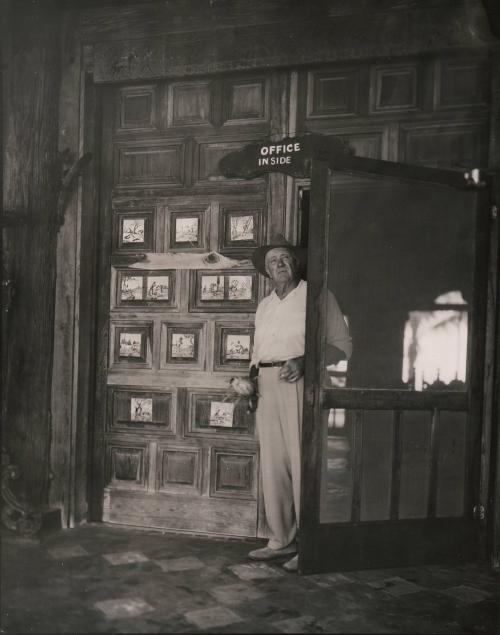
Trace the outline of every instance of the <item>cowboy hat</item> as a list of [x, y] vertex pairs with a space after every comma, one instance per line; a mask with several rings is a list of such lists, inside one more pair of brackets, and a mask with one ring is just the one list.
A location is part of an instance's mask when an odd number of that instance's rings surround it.
[[265, 263], [266, 254], [272, 249], [286, 247], [297, 260], [299, 264], [298, 272], [301, 278], [305, 279], [305, 275], [307, 262], [307, 250], [304, 248], [295, 246], [290, 243], [279, 233], [269, 244], [258, 247], [254, 250], [251, 256], [252, 263], [257, 271], [268, 278], [270, 277], [266, 270]]

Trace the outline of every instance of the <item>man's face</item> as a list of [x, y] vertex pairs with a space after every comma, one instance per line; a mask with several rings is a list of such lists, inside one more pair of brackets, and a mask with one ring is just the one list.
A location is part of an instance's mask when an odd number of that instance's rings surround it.
[[274, 248], [267, 252], [265, 259], [265, 267], [272, 280], [277, 284], [283, 284], [295, 278], [296, 274], [296, 268], [294, 259], [286, 247], [277, 247], [279, 248]]

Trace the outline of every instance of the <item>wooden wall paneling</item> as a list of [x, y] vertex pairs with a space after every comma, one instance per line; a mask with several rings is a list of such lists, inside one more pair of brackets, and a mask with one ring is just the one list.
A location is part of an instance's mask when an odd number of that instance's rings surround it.
[[151, 361], [152, 359], [151, 368], [152, 372], [144, 371], [151, 376], [150, 381], [154, 377], [158, 375], [158, 371], [161, 366], [161, 354], [162, 332], [161, 326], [162, 324], [162, 313], [155, 313], [154, 316], [150, 314], [153, 319], [151, 342]]
[[[440, 416], [439, 441], [439, 459], [437, 469], [436, 517], [451, 517], [462, 516], [464, 512], [466, 481], [465, 483], [466, 468], [467, 418], [467, 413], [441, 411]], [[470, 515], [470, 509], [465, 512]]]
[[188, 429], [189, 411], [189, 402], [188, 387], [180, 387], [177, 389], [176, 410], [176, 430], [178, 435], [182, 438], [184, 438]]
[[487, 146], [486, 142], [487, 130], [487, 125], [485, 121], [478, 120], [458, 123], [452, 123], [444, 122], [428, 124], [401, 124], [400, 131], [400, 150], [399, 161], [432, 167], [465, 167], [479, 165], [485, 165], [487, 161]]
[[119, 208], [114, 212], [114, 218], [113, 247], [114, 251], [138, 251], [142, 252], [155, 250], [157, 217], [156, 211], [153, 207], [145, 208], [138, 207], [132, 211], [123, 211]]
[[258, 273], [252, 269], [237, 269], [213, 270], [190, 270], [190, 286], [189, 311], [193, 313], [207, 312], [212, 313], [229, 313], [252, 312], [256, 310], [259, 298], [259, 282]]
[[113, 266], [111, 276], [111, 297], [110, 306], [111, 310], [130, 308], [141, 311], [159, 310], [168, 312], [177, 311], [178, 305], [177, 272], [173, 270], [146, 270], [115, 268]]
[[359, 71], [358, 82], [358, 92], [357, 113], [360, 118], [367, 120], [370, 115], [370, 103], [371, 87], [370, 64], [362, 62], [358, 64]]
[[297, 95], [296, 115], [295, 126], [295, 131], [298, 136], [306, 133], [308, 123], [307, 119], [308, 105], [308, 85], [309, 71], [299, 69], [296, 71], [297, 81], [296, 91]]
[[[87, 291], [95, 297], [95, 313], [88, 316], [90, 324], [95, 319], [95, 330], [91, 330], [84, 344], [89, 350], [95, 351], [93, 383], [90, 387], [89, 409], [91, 430], [92, 464], [89, 476], [89, 520], [101, 520], [108, 501], [104, 501], [102, 495], [109, 472], [110, 457], [105, 445], [105, 427], [108, 369], [112, 359], [110, 347], [116, 345], [110, 334], [108, 321], [109, 311], [110, 277], [109, 256], [113, 243], [113, 209], [111, 191], [113, 180], [113, 123], [116, 105], [116, 92], [114, 88], [106, 87], [99, 90], [99, 109], [96, 113], [97, 132], [100, 143], [97, 148], [100, 160], [97, 173], [100, 185], [99, 196], [95, 202], [95, 208], [100, 211], [88, 231], [92, 239], [83, 244], [82, 261], [92, 262], [96, 268], [87, 281], [88, 285]], [[82, 302], [87, 300], [82, 295]], [[95, 341], [95, 349], [91, 344]]]
[[4, 262], [10, 277], [14, 282], [15, 296], [2, 331], [2, 347], [5, 369], [2, 374], [3, 415], [2, 442], [9, 454], [10, 462], [20, 466], [22, 475], [17, 484], [17, 495], [40, 510], [48, 507], [51, 426], [50, 409], [54, 335], [54, 305], [56, 284], [57, 210], [58, 187], [63, 163], [58, 155], [58, 102], [61, 77], [61, 11], [56, 1], [34, 6], [28, 13], [19, 3], [8, 3], [9, 17], [2, 32], [5, 56], [4, 95], [5, 111], [3, 137], [3, 208], [11, 213], [13, 226], [2, 228]]
[[246, 404], [242, 401], [233, 404], [232, 413], [232, 426], [229, 425], [231, 417], [225, 422], [218, 423], [217, 418], [214, 416], [221, 405], [226, 404], [232, 405], [232, 401], [227, 399], [228, 388], [201, 389], [189, 388], [185, 396], [185, 400], [181, 405], [184, 424], [183, 433], [185, 437], [213, 439], [232, 439], [240, 438], [247, 441], [254, 441], [255, 423], [255, 415], [246, 412]]
[[176, 82], [168, 84], [168, 92], [167, 125], [174, 128], [184, 126], [211, 126], [212, 100], [212, 81], [198, 81], [194, 80], [185, 82]]
[[190, 492], [186, 494], [181, 492], [169, 493], [164, 491], [146, 496], [142, 490], [109, 488], [105, 493], [106, 522], [161, 529], [169, 531], [190, 533], [195, 523], [197, 533], [227, 538], [228, 536], [253, 538], [256, 533], [256, 502], [248, 499], [232, 499], [203, 496], [196, 497]]
[[158, 481], [157, 486], [158, 491], [163, 492], [175, 492], [190, 493], [194, 495], [200, 495], [202, 492], [203, 474], [203, 450], [201, 447], [185, 446], [174, 444], [168, 444], [160, 443], [157, 450], [158, 452], [157, 463], [158, 467], [157, 472]]
[[209, 250], [210, 238], [210, 228], [211, 220], [210, 205], [205, 201], [196, 202], [189, 199], [190, 205], [177, 206], [173, 204], [169, 205], [167, 214], [166, 233], [167, 240], [166, 251], [180, 251], [182, 252], [193, 251], [205, 252]]
[[[287, 118], [287, 129], [286, 136], [292, 137], [296, 135], [299, 121], [298, 103], [299, 99], [299, 73], [295, 70], [291, 70], [289, 74], [289, 86], [288, 88], [289, 98]], [[284, 231], [284, 235], [288, 237], [289, 241], [295, 244], [299, 244], [297, 240], [298, 229], [295, 223], [296, 202], [295, 195], [295, 178], [289, 177], [286, 180], [286, 208], [287, 212]]]
[[[287, 190], [289, 177], [280, 173], [270, 173], [268, 177], [267, 190], [267, 238], [272, 239], [278, 234], [284, 235], [287, 227], [287, 221], [290, 211], [287, 206]], [[271, 97], [270, 108], [270, 135], [273, 140], [280, 139], [288, 133], [290, 74], [286, 72], [274, 72], [271, 76], [271, 82], [270, 93]]]
[[430, 445], [431, 413], [424, 411], [411, 411], [407, 410], [402, 413], [401, 436], [401, 467], [400, 494], [398, 514], [399, 519], [416, 518], [425, 518], [427, 514], [427, 504], [430, 476]]
[[171, 187], [184, 185], [186, 150], [184, 143], [177, 141], [169, 141], [158, 140], [153, 144], [149, 142], [127, 142], [115, 144], [115, 173], [114, 182], [117, 187], [138, 186], [148, 187], [153, 184]]
[[270, 101], [270, 81], [269, 77], [261, 76], [242, 76], [238, 78], [229, 78], [224, 80], [223, 93], [223, 113], [222, 117], [224, 126], [244, 125], [253, 124], [264, 124], [269, 121]]
[[[212, 318], [207, 321], [206, 334], [206, 341], [207, 343], [205, 349], [205, 367], [208, 374], [209, 374], [210, 380], [213, 380], [215, 384], [217, 382], [213, 373], [214, 369], [214, 357], [215, 335], [215, 320]], [[209, 385], [208, 381], [206, 385]]]
[[[204, 138], [196, 139], [193, 178], [196, 186], [217, 185], [226, 188], [227, 185], [234, 184], [242, 185], [242, 183], [249, 184], [242, 179], [230, 179], [225, 177], [220, 173], [218, 165], [220, 160], [228, 154], [234, 151], [239, 150], [249, 143], [258, 140], [255, 136], [249, 136], [247, 131], [244, 135], [238, 135], [238, 139], [224, 137], [224, 141], [219, 137], [212, 139]], [[255, 185], [262, 183], [262, 179], [258, 178], [252, 182]], [[262, 133], [258, 138], [262, 138]]]
[[146, 490], [148, 481], [149, 471], [149, 446], [147, 442], [142, 442], [138, 440], [110, 439], [106, 442], [107, 464], [107, 477], [106, 479], [108, 487], [117, 487], [123, 489], [135, 489]]
[[160, 369], [169, 369], [173, 372], [185, 370], [206, 370], [207, 359], [206, 352], [207, 343], [206, 326], [206, 322], [178, 321], [162, 321], [161, 326]]
[[472, 55], [467, 57], [455, 57], [448, 59], [436, 59], [434, 106], [436, 110], [455, 108], [464, 108], [468, 109], [487, 105], [489, 97], [489, 74], [487, 62]]
[[395, 520], [399, 518], [399, 511], [401, 492], [401, 479], [402, 457], [402, 415], [401, 411], [393, 411], [393, 425], [392, 448], [391, 482], [390, 489], [390, 516], [391, 520]]
[[[353, 151], [356, 156], [387, 160], [390, 154], [394, 154], [390, 147], [390, 143], [394, 138], [394, 129], [398, 124], [385, 124], [380, 123], [376, 124], [370, 123], [367, 125], [360, 124], [355, 126], [350, 121], [350, 125], [333, 127], [329, 121], [327, 127], [324, 121], [320, 133], [327, 135], [334, 135], [339, 138]], [[341, 175], [336, 178], [340, 179]]]
[[353, 430], [353, 435], [351, 457], [353, 463], [352, 478], [351, 515], [351, 522], [359, 522], [361, 514], [362, 481], [363, 477], [363, 463], [362, 459], [364, 444], [364, 423], [365, 411], [358, 409], [353, 411], [354, 422], [352, 422]]
[[[114, 6], [83, 8], [79, 11], [82, 38], [107, 43], [133, 37], [140, 42], [141, 38], [153, 44], [166, 40], [168, 45], [157, 54], [152, 44], [146, 57], [138, 46], [134, 50], [137, 59], [131, 60], [132, 69], [158, 77], [157, 59], [179, 74], [179, 61], [184, 60], [184, 72], [199, 73], [221, 70], [224, 61], [233, 61], [233, 68], [241, 68], [244, 59], [248, 66], [293, 63], [298, 60], [312, 62], [316, 59], [335, 60], [352, 58], [361, 59], [378, 55], [399, 55], [467, 46], [485, 46], [493, 40], [488, 30], [484, 8], [478, 3], [465, 7], [448, 3], [433, 3], [424, 7], [415, 2], [404, 11], [391, 11], [389, 20], [387, 7], [376, 2], [353, 1], [346, 12], [345, 5], [329, 2], [321, 5], [288, 1], [276, 4], [261, 0], [252, 4], [229, 1], [205, 5], [192, 1], [179, 5], [127, 5], [118, 12]], [[128, 61], [125, 57], [122, 69], [114, 68], [115, 79], [129, 75]], [[287, 32], [290, 46], [284, 46], [283, 38], [275, 35]], [[119, 46], [115, 59], [119, 63], [124, 48]], [[199, 55], [186, 55], [194, 46], [199, 49]], [[200, 68], [198, 57], [205, 59], [205, 69]], [[239, 50], [238, 59], [232, 59], [233, 50]], [[457, 28], [461, 23], [475, 28]], [[364, 20], [369, 6], [370, 20]]]
[[376, 66], [371, 68], [370, 114], [402, 112], [410, 112], [418, 109], [422, 92], [421, 85], [421, 72], [419, 63], [411, 64], [394, 64], [383, 66]]
[[[106, 32], [106, 39], [124, 39], [124, 34], [134, 31], [134, 35], [136, 39], [142, 34], [150, 40], [152, 32], [148, 28], [153, 28], [154, 33], [163, 35], [162, 29], [179, 29], [180, 20], [165, 20], [160, 26], [148, 9], [133, 7], [123, 8], [123, 12], [112, 11], [112, 16], [104, 6], [98, 10], [104, 12], [108, 18], [101, 23], [95, 20], [95, 12], [91, 20], [87, 19], [86, 25], [92, 34], [92, 41], [100, 39], [99, 33]], [[153, 42], [150, 48], [138, 46], [132, 66], [136, 69], [143, 65], [145, 74], [157, 71], [155, 51], [155, 43]], [[114, 74], [113, 81], [122, 78], [126, 75], [126, 62], [118, 58]], [[240, 20], [240, 16], [226, 11], [221, 11], [217, 8], [219, 18], [234, 24]], [[262, 13], [262, 6], [257, 9], [253, 7], [251, 12], [246, 8], [247, 17], [254, 22], [259, 20]], [[193, 15], [183, 16], [183, 21], [186, 17], [190, 22], [198, 20], [197, 24], [205, 28], [208, 22], [199, 21], [194, 10]], [[282, 11], [274, 10], [277, 19], [282, 20]], [[213, 22], [213, 14], [210, 10], [208, 14]], [[144, 15], [148, 15], [149, 19], [143, 20]], [[246, 11], [240, 4], [239, 10]], [[172, 16], [170, 8], [168, 15]], [[103, 31], [99, 31], [102, 27]]]
[[211, 107], [210, 116], [210, 121], [215, 130], [220, 131], [220, 129], [224, 123], [224, 84], [223, 75], [212, 79], [210, 90]]
[[130, 370], [133, 368], [152, 368], [153, 360], [153, 321], [138, 321], [129, 319], [127, 320], [110, 320], [110, 352], [109, 356], [110, 364], [110, 368], [121, 368]]
[[109, 433], [121, 433], [143, 435], [146, 430], [157, 435], [175, 435], [176, 431], [175, 418], [173, 411], [173, 399], [175, 395], [174, 391], [165, 389], [138, 388], [134, 386], [120, 386], [114, 385], [108, 387], [108, 416], [105, 430]]
[[189, 301], [191, 293], [190, 285], [191, 271], [187, 269], [182, 270], [178, 270], [178, 276], [180, 280], [180, 288], [182, 291], [179, 296], [179, 311], [181, 314], [185, 314], [189, 312]]
[[436, 69], [436, 58], [439, 54], [435, 55], [429, 54], [431, 55], [419, 56], [421, 85], [420, 101], [422, 112], [427, 114], [431, 117], [434, 110], [434, 103], [435, 87], [436, 83], [435, 79]]
[[299, 119], [298, 114], [299, 88], [299, 74], [297, 70], [291, 70], [289, 77], [289, 92], [288, 115], [288, 123], [286, 136], [295, 136], [297, 131], [297, 127]]
[[359, 90], [359, 67], [309, 71], [307, 87], [307, 119], [322, 118], [331, 118], [341, 116], [355, 116], [358, 110]]
[[393, 465], [393, 439], [395, 422], [391, 411], [364, 411], [363, 432], [362, 471], [360, 521], [373, 520], [384, 520], [390, 518], [392, 469]]
[[436, 518], [437, 494], [437, 488], [438, 472], [440, 449], [439, 445], [441, 436], [440, 433], [440, 411], [436, 408], [433, 409], [430, 434], [430, 463], [429, 468], [430, 472], [429, 481], [429, 487], [427, 503], [427, 518]]
[[115, 125], [117, 133], [125, 131], [145, 133], [145, 131], [158, 129], [160, 125], [159, 110], [160, 106], [159, 99], [159, 90], [157, 85], [152, 84], [119, 88], [119, 99], [117, 103], [116, 121]]
[[397, 123], [389, 123], [387, 127], [387, 160], [396, 162], [398, 160], [399, 148], [399, 135], [400, 137], [399, 124]]
[[308, 237], [309, 205], [309, 201], [310, 183], [309, 179], [303, 178], [294, 178], [291, 186], [290, 205], [290, 214], [288, 220], [289, 229], [287, 235], [289, 235], [293, 243], [303, 246], [307, 246]]
[[210, 251], [219, 251], [219, 217], [221, 204], [220, 203], [220, 196], [218, 196], [211, 198], [209, 207], [208, 211], [210, 220], [209, 229], [209, 241], [208, 243]]
[[236, 206], [222, 205], [219, 214], [219, 239], [218, 252], [237, 257], [244, 257], [249, 258], [253, 249], [263, 244], [265, 228], [266, 225], [263, 210], [250, 207], [247, 203], [241, 203]]
[[213, 367], [215, 371], [231, 372], [238, 373], [245, 373], [248, 369], [250, 363], [253, 346], [254, 327], [252, 323], [242, 321], [222, 322], [215, 322]]
[[387, 160], [389, 156], [389, 126], [366, 127], [359, 126], [355, 129], [351, 128], [346, 129], [344, 128], [337, 130], [335, 134], [345, 142], [354, 152], [356, 156]]
[[[88, 417], [77, 423], [78, 402], [76, 386], [79, 358], [84, 353], [78, 350], [79, 332], [85, 329], [84, 322], [79, 319], [78, 287], [85, 264], [80, 262], [82, 218], [83, 184], [94, 176], [98, 159], [93, 147], [89, 147], [89, 136], [83, 129], [83, 118], [80, 113], [90, 114], [84, 105], [86, 100], [90, 106], [83, 63], [82, 47], [75, 36], [73, 22], [63, 15], [62, 36], [62, 75], [60, 97], [59, 128], [59, 149], [69, 148], [75, 156], [87, 151], [92, 152], [92, 161], [87, 167], [74, 195], [68, 202], [65, 220], [57, 235], [57, 266], [54, 327], [54, 346], [51, 402], [52, 422], [51, 433], [50, 466], [52, 476], [49, 493], [49, 507], [61, 509], [63, 527], [73, 526], [75, 515], [75, 507], [78, 507], [78, 517], [85, 515], [87, 503], [87, 461], [79, 461], [77, 457], [87, 455]], [[84, 471], [76, 474], [76, 460]], [[87, 298], [87, 305], [93, 306], [93, 300], [91, 294]], [[96, 127], [91, 127], [93, 144]], [[83, 441], [83, 446], [75, 447]]]
[[157, 473], [158, 469], [157, 465], [158, 451], [158, 441], [154, 440], [150, 440], [148, 446], [148, 454], [149, 462], [148, 471], [147, 490], [148, 494], [154, 494], [157, 490]]
[[256, 500], [257, 495], [258, 467], [257, 454], [256, 450], [243, 451], [239, 448], [235, 449], [225, 446], [224, 448], [212, 447], [210, 454], [210, 497], [246, 499]]

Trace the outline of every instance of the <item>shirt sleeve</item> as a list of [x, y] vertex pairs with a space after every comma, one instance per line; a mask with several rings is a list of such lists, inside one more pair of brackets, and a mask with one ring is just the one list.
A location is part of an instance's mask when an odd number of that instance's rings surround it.
[[260, 339], [261, 331], [260, 327], [261, 317], [264, 305], [264, 300], [262, 300], [258, 306], [256, 312], [255, 317], [254, 340], [253, 345], [252, 356], [250, 366], [257, 366], [260, 360]]
[[348, 326], [336, 299], [332, 291], [328, 290], [327, 296], [326, 333], [327, 344], [334, 346], [343, 351], [348, 361], [352, 353], [352, 339], [349, 333]]

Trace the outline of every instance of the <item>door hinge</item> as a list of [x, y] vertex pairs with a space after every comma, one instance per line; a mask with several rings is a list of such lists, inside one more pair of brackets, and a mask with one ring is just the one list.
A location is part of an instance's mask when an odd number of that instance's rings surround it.
[[486, 510], [484, 506], [482, 505], [475, 505], [473, 509], [473, 517], [474, 519], [484, 521], [486, 517]]
[[497, 218], [498, 213], [498, 209], [496, 205], [492, 205], [490, 212], [491, 218], [492, 220], [496, 220]]

